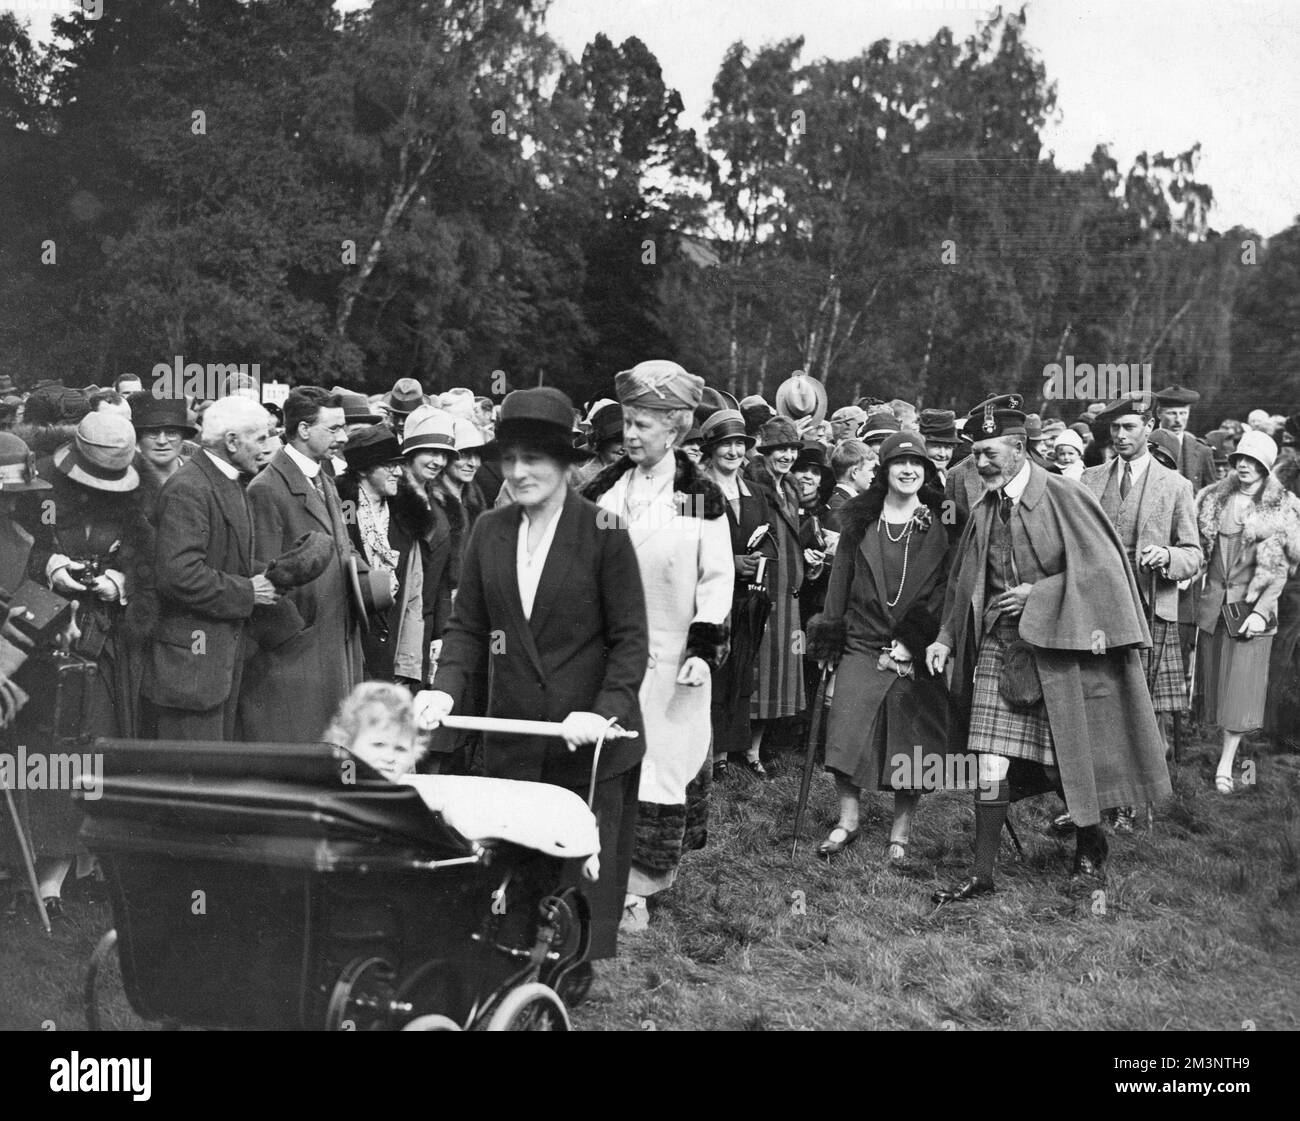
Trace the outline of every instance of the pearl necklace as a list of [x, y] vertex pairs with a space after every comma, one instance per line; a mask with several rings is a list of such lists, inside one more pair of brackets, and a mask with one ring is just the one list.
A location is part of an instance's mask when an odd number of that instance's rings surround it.
[[898, 538], [894, 538], [890, 532], [888, 523], [882, 512], [878, 524], [890, 542], [896, 544], [900, 542], [904, 543], [903, 557], [899, 588], [893, 599], [887, 601], [887, 606], [891, 608], [895, 607], [901, 599], [906, 580], [910, 547], [910, 541], [913, 525], [913, 519], [909, 518]]

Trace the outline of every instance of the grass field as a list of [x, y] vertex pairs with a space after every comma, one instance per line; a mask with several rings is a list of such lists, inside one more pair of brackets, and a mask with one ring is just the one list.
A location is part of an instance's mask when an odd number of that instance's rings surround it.
[[[1104, 899], [1066, 892], [1073, 843], [1045, 832], [1057, 804], [1051, 797], [1022, 803], [1011, 810], [1026, 851], [1023, 862], [1003, 843], [998, 894], [968, 905], [932, 906], [929, 891], [966, 873], [972, 848], [973, 814], [969, 795], [941, 795], [923, 800], [914, 826], [910, 869], [901, 873], [883, 865], [891, 799], [881, 794], [864, 800], [863, 838], [830, 866], [812, 852], [835, 818], [835, 799], [829, 776], [818, 775], [800, 849], [791, 860], [790, 833], [798, 779], [793, 770], [769, 785], [738, 775], [715, 790], [708, 849], [687, 856], [677, 885], [653, 908], [651, 929], [624, 942], [620, 959], [601, 965], [590, 999], [574, 1013], [575, 1026], [584, 1030], [989, 1029], [1183, 1030], [1300, 1028], [1300, 821], [1300, 755], [1254, 753], [1258, 782], [1225, 799], [1212, 791], [1213, 750], [1203, 741], [1176, 771], [1174, 799], [1155, 816], [1154, 830], [1113, 837]], [[0, 1029], [82, 1028], [79, 994], [85, 959], [109, 920], [107, 906], [85, 902], [69, 904], [70, 920], [48, 939], [33, 920], [7, 917], [0, 926]]]

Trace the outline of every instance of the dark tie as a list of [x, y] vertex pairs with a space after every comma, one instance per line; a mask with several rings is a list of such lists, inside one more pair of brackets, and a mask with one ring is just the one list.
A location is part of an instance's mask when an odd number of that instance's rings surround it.
[[1002, 490], [998, 490], [998, 514], [1000, 519], [1003, 524], [1009, 523], [1013, 505], [1012, 499]]
[[1132, 483], [1131, 464], [1126, 461], [1123, 466], [1123, 471], [1120, 486], [1120, 491], [1121, 501], [1125, 500], [1128, 496], [1132, 487]]

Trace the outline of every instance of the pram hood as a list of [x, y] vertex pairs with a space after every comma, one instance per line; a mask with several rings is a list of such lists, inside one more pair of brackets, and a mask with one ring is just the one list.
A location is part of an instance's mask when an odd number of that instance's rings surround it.
[[413, 787], [427, 806], [464, 837], [473, 842], [503, 841], [564, 859], [592, 857], [600, 852], [598, 822], [580, 797], [567, 789], [544, 783], [473, 776], [428, 775], [408, 774], [399, 777], [398, 782]]

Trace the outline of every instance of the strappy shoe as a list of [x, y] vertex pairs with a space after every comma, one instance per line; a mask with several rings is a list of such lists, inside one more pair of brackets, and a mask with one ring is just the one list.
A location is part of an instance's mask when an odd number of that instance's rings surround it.
[[1225, 795], [1232, 795], [1235, 791], [1235, 782], [1231, 775], [1216, 774], [1214, 782], [1216, 791], [1220, 794]]
[[818, 855], [824, 858], [829, 858], [842, 852], [859, 839], [860, 833], [860, 828], [848, 830], [842, 826], [837, 825], [831, 831], [827, 839], [819, 845], [817, 851]]
[[887, 864], [895, 867], [905, 865], [907, 861], [908, 842], [891, 840], [886, 843], [884, 850], [885, 859]]

